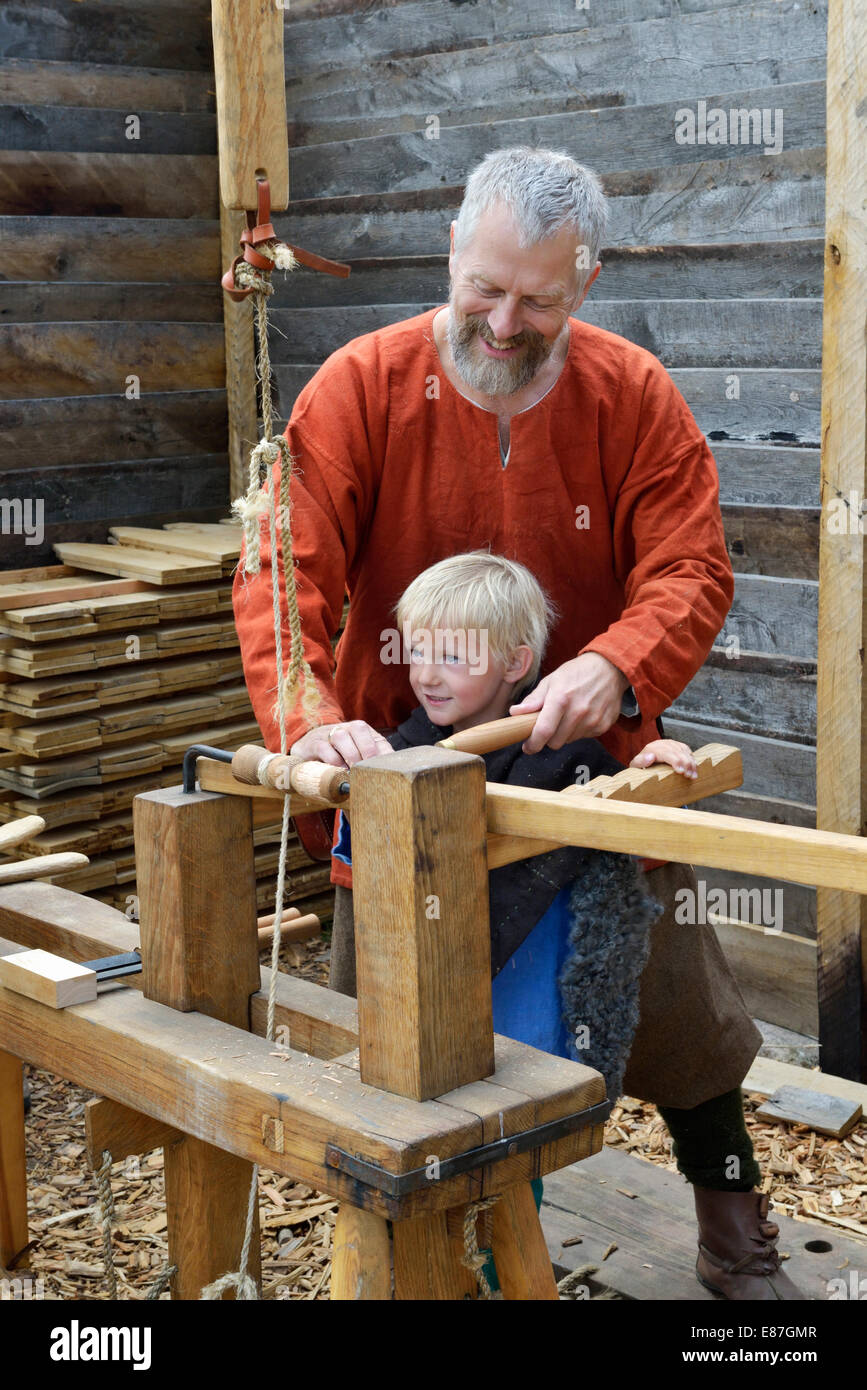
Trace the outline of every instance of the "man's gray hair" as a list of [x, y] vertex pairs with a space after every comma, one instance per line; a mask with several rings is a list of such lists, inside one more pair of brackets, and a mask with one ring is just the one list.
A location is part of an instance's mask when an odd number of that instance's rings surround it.
[[587, 247], [586, 274], [578, 276], [582, 285], [598, 260], [607, 219], [607, 201], [598, 176], [565, 153], [529, 147], [514, 147], [491, 152], [473, 169], [466, 183], [464, 198], [455, 225], [455, 250], [460, 252], [472, 236], [480, 215], [498, 200], [509, 206], [519, 230], [519, 243], [522, 247], [534, 245], [568, 226], [573, 227], [581, 243]]

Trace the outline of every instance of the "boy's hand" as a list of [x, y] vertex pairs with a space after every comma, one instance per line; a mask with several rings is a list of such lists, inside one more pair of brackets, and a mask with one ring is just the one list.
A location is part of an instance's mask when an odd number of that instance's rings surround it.
[[629, 766], [636, 768], [647, 768], [654, 764], [667, 764], [676, 771], [691, 778], [697, 777], [697, 766], [692, 752], [686, 744], [670, 739], [662, 739], [649, 742], [632, 760]]
[[344, 766], [350, 767], [364, 759], [393, 751], [387, 740], [367, 723], [359, 719], [328, 725], [323, 725], [311, 730], [295, 743], [289, 751], [293, 754], [339, 767]]

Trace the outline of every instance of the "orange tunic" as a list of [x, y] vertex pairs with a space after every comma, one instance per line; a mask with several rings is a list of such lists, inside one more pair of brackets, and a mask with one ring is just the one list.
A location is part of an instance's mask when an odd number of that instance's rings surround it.
[[[658, 732], [654, 722], [699, 670], [723, 624], [734, 592], [718, 502], [718, 473], [707, 443], [680, 392], [657, 358], [624, 338], [571, 318], [568, 358], [552, 389], [535, 405], [512, 418], [508, 464], [500, 464], [497, 417], [459, 394], [444, 374], [431, 331], [438, 308], [355, 339], [330, 356], [299, 396], [286, 432], [297, 464], [291, 486], [293, 539], [304, 648], [323, 694], [321, 721], [361, 718], [378, 728], [394, 728], [415, 706], [406, 666], [381, 661], [387, 629], [395, 628], [394, 606], [407, 584], [432, 562], [483, 546], [526, 564], [552, 597], [560, 613], [541, 668], [544, 675], [585, 650], [603, 654], [627, 676], [637, 697], [641, 718], [621, 719], [600, 740], [624, 764]], [[248, 688], [266, 745], [277, 750], [275, 655], [268, 533], [261, 523], [261, 575], [235, 577], [234, 606]], [[333, 666], [331, 639], [340, 621], [345, 590], [352, 606]], [[307, 730], [300, 712], [288, 721], [289, 746]], [[284, 662], [290, 649], [281, 563]]]

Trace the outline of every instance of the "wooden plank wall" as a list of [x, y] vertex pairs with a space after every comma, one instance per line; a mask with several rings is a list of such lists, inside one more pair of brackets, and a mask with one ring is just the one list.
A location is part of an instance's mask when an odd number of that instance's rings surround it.
[[0, 542], [1, 568], [28, 567], [50, 559], [57, 540], [103, 541], [112, 523], [151, 525], [187, 518], [218, 520], [229, 502], [216, 145], [209, 0], [45, 0], [41, 4], [8, 3], [0, 11], [0, 419], [3, 448], [0, 498], [43, 500], [44, 540], [33, 545], [6, 522]]
[[[447, 230], [459, 204], [467, 170], [490, 149], [524, 142], [564, 150], [599, 170], [611, 201], [610, 230], [601, 273], [580, 316], [649, 347], [670, 370], [710, 441], [720, 470], [722, 507], [736, 582], [735, 601], [714, 653], [666, 718], [667, 730], [697, 745], [710, 740], [732, 741], [744, 748], [745, 789], [716, 799], [712, 809], [799, 824], [814, 824], [821, 331], [824, 179], [826, 6], [822, 0], [607, 0], [578, 9], [572, 0], [483, 0], [471, 6], [414, 0], [375, 6], [328, 2], [287, 9], [285, 44], [293, 203], [276, 221], [279, 232], [306, 248], [353, 263], [348, 282], [297, 271], [277, 290], [273, 352], [283, 416], [325, 355], [355, 336], [447, 300]], [[758, 145], [677, 144], [674, 112], [700, 102], [725, 109], [748, 107], [782, 113], [782, 149], [771, 154]], [[785, 930], [815, 936], [815, 892], [784, 886]], [[707, 870], [708, 885], [732, 887], [724, 873]]]

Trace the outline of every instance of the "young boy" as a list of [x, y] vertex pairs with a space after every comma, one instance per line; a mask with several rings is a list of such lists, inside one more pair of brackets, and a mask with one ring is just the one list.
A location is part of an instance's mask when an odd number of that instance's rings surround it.
[[[660, 908], [646, 892], [635, 860], [623, 856], [568, 847], [491, 871], [490, 888], [494, 1031], [599, 1068], [605, 1076], [611, 1099], [617, 1099], [638, 1015], [638, 987], [649, 944], [649, 928]], [[409, 680], [420, 704], [388, 740], [394, 749], [435, 743], [450, 734], [503, 717], [535, 684], [555, 611], [533, 575], [522, 564], [479, 550], [447, 559], [422, 572], [400, 597], [395, 614], [410, 665]], [[558, 790], [622, 768], [595, 738], [530, 755], [522, 754], [520, 741], [485, 755], [487, 780]], [[688, 776], [696, 776], [695, 761], [687, 745], [663, 738], [649, 743], [630, 764], [640, 768], [663, 762]], [[352, 864], [348, 818], [341, 813], [333, 854], [346, 865]]]

